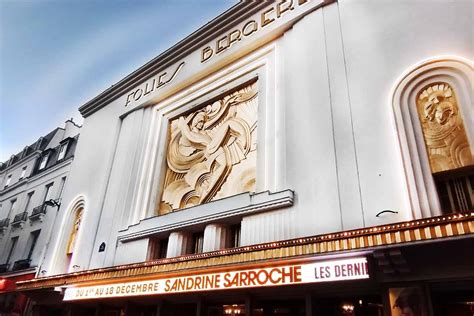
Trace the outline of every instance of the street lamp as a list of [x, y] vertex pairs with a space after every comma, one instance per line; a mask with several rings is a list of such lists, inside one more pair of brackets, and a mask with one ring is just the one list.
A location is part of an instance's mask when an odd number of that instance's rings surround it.
[[54, 206], [58, 208], [59, 209], [61, 203], [60, 203], [59, 199], [57, 200], [50, 199], [50, 200], [44, 202], [45, 205], [48, 206], [52, 206], [52, 207]]

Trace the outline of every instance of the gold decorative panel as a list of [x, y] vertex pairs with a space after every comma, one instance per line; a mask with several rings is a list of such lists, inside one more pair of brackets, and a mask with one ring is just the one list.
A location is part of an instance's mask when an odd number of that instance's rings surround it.
[[258, 101], [257, 83], [253, 82], [243, 88], [228, 94], [196, 111], [179, 117], [170, 122], [170, 135], [166, 160], [167, 164], [161, 199], [158, 209], [158, 214], [165, 214], [175, 210], [197, 205], [236, 194], [255, 190], [257, 139], [257, 123]]
[[66, 253], [69, 255], [73, 253], [75, 245], [78, 232], [81, 224], [83, 212], [83, 208], [80, 208], [80, 209], [76, 211], [73, 225], [72, 230], [70, 234], [67, 246]]
[[431, 169], [433, 173], [456, 169], [462, 167], [474, 165], [474, 161], [463, 122], [454, 90], [446, 83], [435, 83], [427, 86], [420, 91], [417, 98], [417, 109], [423, 132], [425, 143], [429, 158]]

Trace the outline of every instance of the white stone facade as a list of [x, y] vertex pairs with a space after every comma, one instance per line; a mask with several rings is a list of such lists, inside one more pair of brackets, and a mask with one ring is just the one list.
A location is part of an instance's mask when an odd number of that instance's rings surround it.
[[[64, 210], [58, 217], [40, 276], [52, 275], [149, 260], [150, 241], [154, 238], [168, 239], [166, 257], [178, 256], [188, 252], [194, 233], [203, 232], [203, 252], [225, 247], [231, 225], [241, 224], [240, 242], [242, 246], [416, 219], [441, 214], [433, 189], [417, 189], [417, 177], [430, 177], [414, 163], [409, 153], [399, 101], [399, 87], [410, 73], [434, 61], [459, 64], [458, 71], [468, 84], [459, 87], [464, 120], [472, 150], [474, 138], [472, 107], [473, 49], [471, 2], [419, 1], [364, 1], [343, 0], [336, 2], [308, 1], [276, 16], [276, 4], [270, 4], [222, 34], [229, 34], [235, 29], [245, 31], [249, 21], [262, 21], [262, 12], [266, 12], [273, 21], [203, 62], [201, 54], [206, 44], [157, 72], [168, 80], [160, 89], [147, 93], [146, 77], [141, 85], [129, 87], [116, 98], [96, 110], [84, 110], [85, 122], [63, 197]], [[195, 109], [251, 80], [256, 80], [259, 94], [256, 192], [240, 194], [156, 217], [156, 206], [160, 199], [166, 161], [166, 145], [170, 120]], [[73, 256], [69, 263], [65, 253], [72, 213], [79, 200], [84, 210]], [[216, 32], [208, 44], [211, 48], [222, 35]], [[458, 18], [445, 20], [446, 10]], [[383, 210], [395, 211], [377, 216]], [[98, 250], [105, 242], [105, 251]], [[436, 75], [443, 76], [441, 67]]]

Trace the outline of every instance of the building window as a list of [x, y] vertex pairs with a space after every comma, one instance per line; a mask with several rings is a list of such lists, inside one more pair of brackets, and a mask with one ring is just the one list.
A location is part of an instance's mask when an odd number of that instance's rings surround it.
[[435, 176], [435, 182], [441, 206], [444, 213], [460, 212], [472, 210], [474, 209], [474, 172], [471, 171], [471, 173], [467, 175], [457, 175], [454, 173], [449, 173], [443, 176]]
[[43, 156], [42, 156], [38, 170], [41, 170], [45, 168], [47, 164], [49, 156], [49, 153], [48, 153]]
[[162, 259], [167, 257], [168, 239], [169, 238], [157, 239], [159, 238], [154, 238], [150, 240], [149, 256], [148, 257], [149, 260], [158, 259]]
[[51, 183], [45, 186], [45, 192], [43, 200], [43, 204], [45, 201], [49, 201], [51, 198], [51, 189], [54, 183]]
[[65, 143], [60, 146], [58, 157], [57, 160], [59, 161], [63, 159], [64, 159], [65, 156], [67, 151], [68, 146], [68, 142]]
[[32, 232], [31, 233], [28, 242], [27, 246], [28, 252], [26, 258], [27, 260], [31, 259], [32, 255], [38, 240], [41, 230], [37, 230]]
[[28, 151], [29, 146], [26, 146], [23, 150], [21, 154], [21, 157], [19, 158], [24, 158], [26, 155], [27, 157]]
[[5, 263], [8, 264], [9, 264], [14, 252], [17, 242], [19, 237], [17, 236], [12, 238], [11, 237], [10, 249], [8, 254], [7, 259]]
[[192, 253], [201, 253], [203, 252], [204, 236], [204, 232], [193, 233]]
[[12, 216], [10, 215], [15, 213], [14, 212], [16, 204], [16, 199], [14, 199], [10, 201], [11, 204], [8, 216], [8, 217]]
[[241, 225], [239, 224], [235, 225], [232, 225], [230, 228], [230, 233], [229, 248], [233, 248], [240, 247], [240, 243], [241, 237], [240, 239], [241, 231]]
[[11, 181], [12, 177], [11, 173], [10, 176], [9, 174], [6, 180], [4, 188], [5, 187], [6, 189], [9, 185]]
[[20, 180], [24, 178], [26, 174], [27, 166], [24, 166], [22, 169], [22, 170], [19, 180], [20, 178]]
[[61, 198], [63, 193], [66, 180], [66, 177], [63, 177], [61, 180], [60, 186], [60, 190], [58, 198]]
[[32, 192], [30, 192], [27, 194], [27, 198], [25, 206], [25, 211], [28, 211], [28, 209], [30, 205], [32, 196], [33, 196], [34, 192], [33, 190]]
[[14, 163], [15, 155], [12, 155], [9, 160], [7, 165], [9, 166], [13, 164]]

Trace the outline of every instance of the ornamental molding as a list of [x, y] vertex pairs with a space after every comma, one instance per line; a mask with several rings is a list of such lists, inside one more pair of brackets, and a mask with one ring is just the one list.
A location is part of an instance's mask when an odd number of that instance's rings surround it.
[[106, 90], [79, 108], [80, 113], [85, 117], [89, 116], [113, 102], [116, 107], [113, 111], [121, 117], [137, 109], [154, 104], [185, 88], [243, 56], [275, 40], [278, 36], [283, 34], [305, 16], [335, 1], [336, 0], [296, 0], [290, 2], [286, 0], [241, 1], [231, 8], [140, 68]]
[[176, 230], [188, 228], [197, 225], [214, 223], [224, 219], [228, 220], [237, 217], [241, 217], [268, 211], [286, 207], [292, 206], [294, 201], [294, 192], [290, 190], [272, 193], [268, 191], [262, 192], [255, 194], [245, 193], [225, 198], [163, 215], [149, 218], [143, 220], [138, 224], [129, 226], [126, 230], [119, 231], [118, 242], [126, 242], [146, 237], [160, 233], [165, 233]]
[[419, 218], [435, 216], [442, 214], [438, 197], [430, 166], [430, 159], [423, 138], [423, 131], [417, 114], [417, 97], [421, 96], [425, 88], [441, 83], [449, 85], [456, 94], [456, 101], [464, 120], [464, 126], [467, 138], [473, 140], [474, 136], [472, 104], [473, 100], [472, 90], [474, 70], [474, 63], [470, 60], [457, 56], [438, 56], [420, 62], [408, 68], [396, 81], [389, 96], [389, 104], [393, 109], [393, 120], [400, 146], [400, 154], [405, 173], [407, 193], [409, 197], [414, 218]]

